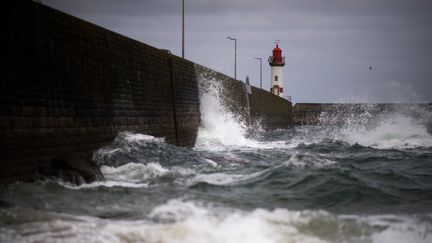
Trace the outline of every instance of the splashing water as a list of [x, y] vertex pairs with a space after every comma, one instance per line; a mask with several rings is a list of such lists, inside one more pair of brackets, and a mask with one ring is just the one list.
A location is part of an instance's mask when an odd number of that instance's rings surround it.
[[[24, 212], [38, 218], [39, 222], [35, 223], [18, 210], [11, 210], [7, 212], [0, 210], [0, 215], [10, 219], [10, 226], [24, 220], [20, 227], [9, 230], [7, 234], [0, 234], [0, 241], [14, 240], [19, 236], [19, 241], [44, 242], [154, 242], [165, 243], [174, 242], [183, 243], [206, 242], [217, 242], [287, 243], [297, 243], [348, 242], [371, 243], [394, 242], [427, 243], [432, 239], [429, 233], [432, 229], [426, 221], [431, 219], [430, 215], [420, 218], [409, 218], [401, 216], [374, 216], [360, 217], [344, 215], [336, 216], [324, 211], [292, 211], [283, 209], [269, 210], [258, 209], [250, 212], [223, 210], [191, 201], [186, 201], [175, 199], [154, 208], [149, 214], [149, 219], [134, 221], [96, 219], [85, 217], [75, 217], [52, 214], [46, 215], [30, 210]], [[47, 229], [51, 229], [53, 233], [49, 234], [44, 233]], [[25, 230], [31, 228], [35, 230]]]
[[355, 144], [359, 144], [363, 146], [368, 146], [381, 149], [399, 149], [404, 148], [427, 147], [432, 146], [432, 136], [427, 131], [425, 126], [416, 122], [414, 119], [402, 114], [394, 113], [380, 119], [375, 127], [369, 128], [363, 126], [361, 127], [346, 127], [340, 130], [340, 134], [336, 137], [352, 145]]
[[0, 187], [0, 242], [149, 242], [153, 243], [234, 242], [281, 243], [322, 242], [389, 243], [397, 242], [424, 243], [432, 241], [432, 140], [421, 119], [408, 113], [396, 112], [377, 115], [369, 112], [352, 115], [343, 125], [303, 126], [287, 130], [263, 131], [254, 139], [247, 136], [246, 128], [239, 118], [227, 109], [219, 96], [220, 88], [215, 81], [201, 92], [201, 105], [202, 125], [199, 129], [197, 145], [192, 149], [177, 147], [166, 143], [164, 139], [142, 134], [123, 132], [111, 144], [96, 151], [94, 157], [101, 167], [107, 181], [78, 186], [55, 181], [20, 183]]
[[247, 126], [239, 114], [236, 114], [229, 110], [222, 97], [222, 85], [219, 81], [212, 79], [207, 79], [201, 76], [203, 85], [200, 89], [200, 101], [201, 123], [198, 133], [197, 141], [195, 145], [195, 149], [202, 150], [223, 150], [241, 148], [245, 149], [249, 148], [254, 149], [262, 149], [286, 146], [285, 141], [267, 141], [263, 142], [249, 137], [249, 132], [259, 133], [264, 131], [259, 123], [256, 124], [251, 128]]
[[245, 138], [246, 126], [238, 121], [240, 119], [228, 111], [224, 106], [219, 94], [221, 87], [217, 82], [212, 82], [208, 90], [207, 90], [202, 94], [200, 99], [201, 125], [198, 132], [197, 145], [198, 146], [208, 145], [210, 143], [225, 145], [243, 145], [247, 143], [247, 139]]
[[339, 141], [353, 145], [358, 145], [380, 149], [403, 149], [416, 148], [420, 147], [425, 148], [432, 147], [432, 135], [428, 132], [427, 125], [432, 119], [432, 114], [430, 111], [413, 106], [413, 109], [397, 110], [389, 112], [387, 111], [377, 112], [377, 108], [373, 105], [369, 105], [362, 108], [360, 112], [349, 106], [323, 112], [320, 117], [320, 125], [300, 127], [296, 129], [299, 133], [292, 140], [293, 145], [306, 144], [315, 144], [327, 141]]

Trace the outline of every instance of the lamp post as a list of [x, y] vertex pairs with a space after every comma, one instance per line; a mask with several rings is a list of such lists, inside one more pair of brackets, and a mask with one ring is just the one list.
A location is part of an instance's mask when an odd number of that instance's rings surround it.
[[259, 60], [260, 62], [260, 89], [262, 89], [262, 58], [255, 57], [255, 59]]
[[232, 40], [234, 40], [235, 44], [235, 58], [234, 62], [235, 60], [234, 67], [234, 77], [236, 80], [236, 64], [237, 48], [237, 39], [232, 37], [229, 37], [228, 35], [227, 39]]
[[185, 28], [184, 13], [184, 0], [182, 0], [182, 58], [184, 58], [184, 49], [185, 35], [184, 30], [185, 32]]

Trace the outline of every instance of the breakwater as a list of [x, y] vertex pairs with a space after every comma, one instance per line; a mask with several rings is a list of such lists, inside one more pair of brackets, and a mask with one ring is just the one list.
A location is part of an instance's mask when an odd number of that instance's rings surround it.
[[411, 104], [397, 103], [317, 103], [296, 103], [293, 108], [293, 123], [296, 125], [342, 125], [351, 122], [356, 122], [353, 120], [360, 120], [363, 118], [369, 118], [375, 116], [380, 116], [387, 115], [391, 113], [397, 113], [408, 114], [416, 119], [423, 117], [423, 120], [426, 126], [431, 127], [432, 117], [429, 117], [427, 113], [432, 113], [432, 104], [428, 103]]
[[291, 103], [262, 90], [252, 87], [248, 95], [246, 84], [171, 54], [167, 51], [152, 47], [30, 0], [8, 1], [1, 11], [3, 21], [0, 42], [2, 49], [0, 75], [1, 83], [0, 96], [1, 100], [0, 131], [2, 154], [0, 161], [0, 184], [23, 179], [27, 181], [37, 179], [42, 168], [50, 165], [54, 158], [79, 153], [89, 156], [97, 149], [109, 143], [122, 131], [128, 131], [162, 137], [169, 143], [181, 146], [194, 146], [200, 124], [199, 95], [199, 86], [203, 77], [220, 82], [226, 92], [224, 98], [241, 117], [249, 122], [259, 122], [266, 128], [286, 128], [292, 124]]

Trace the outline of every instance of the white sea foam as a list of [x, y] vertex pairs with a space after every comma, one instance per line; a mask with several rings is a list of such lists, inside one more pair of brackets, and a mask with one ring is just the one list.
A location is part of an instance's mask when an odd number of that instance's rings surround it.
[[386, 229], [382, 231], [376, 232], [372, 235], [373, 243], [401, 242], [420, 243], [428, 243], [432, 242], [432, 227], [431, 222], [421, 221], [419, 219], [410, 217], [402, 216], [396, 216], [388, 215], [386, 216], [371, 216], [367, 218], [367, 220], [371, 226], [378, 227], [382, 227]]
[[[358, 144], [367, 147], [371, 147], [379, 149], [396, 149], [425, 148], [432, 147], [432, 135], [428, 133], [427, 129], [425, 125], [432, 117], [420, 118], [408, 113], [395, 113], [376, 115], [375, 116], [365, 111], [365, 113], [346, 118], [343, 126], [329, 125], [323, 124], [319, 126], [296, 127], [297, 135], [289, 141], [290, 147], [295, 147], [305, 143], [307, 145], [312, 144], [327, 143], [332, 140], [342, 141], [352, 145]], [[325, 118], [326, 121], [330, 118]]]
[[122, 132], [120, 135], [124, 136], [126, 141], [129, 142], [149, 141], [162, 142], [166, 141], [162, 138], [158, 138], [154, 137], [154, 136], [137, 133], [126, 132]]
[[363, 126], [349, 126], [341, 129], [339, 134], [336, 134], [336, 138], [344, 141], [350, 144], [359, 144], [363, 146], [368, 146], [380, 149], [392, 149], [390, 148], [398, 149], [420, 147], [432, 147], [432, 136], [427, 131], [426, 127], [412, 118], [402, 114], [391, 114], [380, 119], [375, 126], [371, 128]]
[[[20, 242], [135, 242], [166, 243], [225, 242], [229, 243], [248, 242], [254, 243], [329, 242], [341, 242], [406, 243], [421, 243], [432, 242], [432, 226], [430, 222], [419, 217], [411, 216], [397, 216], [393, 215], [360, 217], [356, 216], [339, 216], [323, 211], [292, 211], [284, 209], [276, 209], [271, 211], [262, 209], [256, 209], [250, 212], [220, 208], [195, 202], [174, 199], [154, 208], [149, 215], [147, 220], [128, 221], [118, 220], [107, 220], [90, 217], [55, 217], [51, 216], [34, 220], [29, 219], [17, 225], [12, 224], [1, 228], [0, 240]], [[14, 214], [13, 218], [21, 218], [19, 214]]]
[[217, 167], [218, 165], [219, 164], [214, 161], [210, 159], [204, 158], [204, 160], [205, 162], [213, 167]]
[[132, 188], [145, 187], [149, 186], [149, 182], [154, 179], [164, 175], [170, 172], [170, 170], [163, 167], [157, 163], [142, 164], [134, 163], [129, 163], [122, 166], [117, 167], [103, 166], [101, 168], [102, 173], [104, 174], [105, 180], [77, 186], [62, 182], [58, 182], [64, 186], [71, 189], [81, 189], [97, 187], [103, 186], [104, 187], [128, 187]]
[[330, 166], [335, 164], [338, 162], [329, 159], [316, 156], [313, 156], [309, 154], [305, 154], [295, 153], [290, 157], [290, 159], [286, 161], [281, 165], [285, 166], [289, 166], [299, 168], [320, 168]]
[[160, 176], [165, 174], [170, 171], [157, 163], [140, 164], [134, 163], [129, 163], [122, 166], [114, 168], [115, 167], [104, 166], [103, 165], [101, 169], [104, 175], [106, 180], [119, 181], [138, 183], [145, 182], [149, 180]]
[[[165, 139], [143, 134], [138, 133], [124, 132], [119, 132], [113, 144], [103, 147], [99, 149], [93, 154], [94, 158], [93, 159], [102, 163], [103, 164], [113, 164], [107, 161], [118, 160], [120, 156], [121, 157], [128, 157], [124, 155], [131, 154], [134, 160], [128, 162], [134, 162], [139, 161], [144, 163], [149, 162], [158, 162], [158, 160], [151, 160], [158, 156], [154, 156], [158, 153], [152, 153], [155, 154], [148, 159], [146, 157], [142, 158], [135, 155], [139, 154], [139, 150], [145, 149], [150, 150], [149, 147], [154, 151], [157, 147], [158, 149], [166, 145]], [[121, 161], [127, 162], [128, 160], [124, 161], [125, 158]]]
[[[221, 84], [216, 80], [205, 81], [209, 84], [205, 89], [201, 88], [200, 93], [200, 101], [201, 123], [199, 128], [197, 140], [195, 148], [201, 150], [213, 151], [242, 148], [242, 150], [253, 149], [269, 149], [283, 147], [287, 146], [284, 141], [260, 142], [253, 139], [247, 138], [247, 127], [238, 115], [234, 114], [226, 107], [225, 103], [221, 97]], [[259, 126], [255, 129], [260, 130]]]
[[249, 141], [245, 138], [246, 128], [245, 124], [241, 123], [238, 117], [227, 110], [219, 94], [221, 87], [217, 81], [211, 81], [207, 90], [201, 90], [200, 99], [201, 125], [199, 128], [196, 146], [199, 147], [211, 147], [215, 148], [217, 145], [228, 146], [245, 146]]
[[[432, 147], [432, 137], [428, 132], [424, 124], [432, 119], [432, 113], [420, 107], [410, 106], [391, 114], [377, 113], [375, 105], [368, 105], [364, 107], [364, 112], [359, 114], [357, 110], [347, 110], [324, 112], [319, 119], [324, 121], [320, 128], [311, 132], [305, 137], [295, 137], [287, 143], [283, 141], [260, 142], [246, 137], [246, 125], [240, 121], [239, 117], [228, 110], [222, 98], [222, 87], [219, 80], [208, 80], [202, 75], [202, 81], [205, 85], [200, 88], [201, 114], [201, 124], [198, 133], [196, 148], [205, 150], [250, 149], [261, 149], [294, 148], [301, 144], [321, 143], [325, 139], [344, 141], [352, 145], [356, 144], [381, 149], [402, 149], [420, 147]], [[337, 123], [341, 118], [345, 125], [336, 129], [325, 125], [331, 123]]]
[[118, 187], [135, 188], [148, 187], [150, 183], [133, 183], [129, 182], [113, 181], [99, 181], [91, 183], [78, 185], [79, 186], [71, 184], [60, 181], [58, 183], [63, 186], [69, 189], [76, 190], [92, 188], [101, 187]]
[[222, 97], [221, 93], [223, 92], [221, 83], [215, 79], [202, 81], [207, 84], [205, 88], [201, 87], [200, 90], [200, 101], [201, 123], [198, 133], [196, 148], [213, 151], [216, 150], [225, 150], [228, 148], [236, 149], [237, 148], [261, 148], [268, 147], [268, 143], [261, 143], [255, 140], [246, 137], [247, 131], [247, 126], [242, 120], [239, 115], [235, 114], [228, 109], [225, 102]]
[[150, 218], [158, 222], [160, 221], [167, 222], [177, 222], [185, 220], [192, 217], [206, 217], [210, 216], [210, 211], [199, 203], [190, 201], [186, 201], [179, 199], [173, 199], [164, 204], [160, 205], [154, 208], [149, 215]]
[[186, 183], [189, 186], [197, 184], [203, 182], [213, 185], [217, 185], [221, 186], [228, 185], [238, 185], [248, 183], [255, 180], [265, 174], [269, 172], [272, 168], [267, 169], [247, 174], [224, 173], [200, 173], [189, 179]]

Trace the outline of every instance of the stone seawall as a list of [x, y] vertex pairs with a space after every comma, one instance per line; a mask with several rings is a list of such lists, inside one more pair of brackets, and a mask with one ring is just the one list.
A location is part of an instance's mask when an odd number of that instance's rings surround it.
[[[112, 141], [120, 131], [131, 131], [165, 138], [167, 142], [181, 146], [194, 146], [200, 121], [198, 82], [196, 64], [172, 55], [168, 51], [157, 49], [69, 15], [29, 0], [5, 1], [1, 11], [1, 20], [0, 46], [2, 54], [0, 58], [0, 146], [1, 150], [0, 165], [0, 184], [18, 180], [33, 180], [38, 178], [38, 171], [56, 157], [79, 153], [90, 154], [96, 149]], [[251, 117], [261, 117], [272, 127], [286, 127], [291, 123], [290, 106], [292, 104], [259, 89], [251, 100]], [[244, 96], [239, 96], [237, 91], [244, 88], [242, 83], [213, 71], [212, 73], [226, 81], [225, 86], [233, 93], [227, 94], [227, 101], [237, 102], [240, 112], [245, 111]], [[276, 115], [278, 109], [284, 113]], [[270, 120], [274, 114], [276, 120]]]

